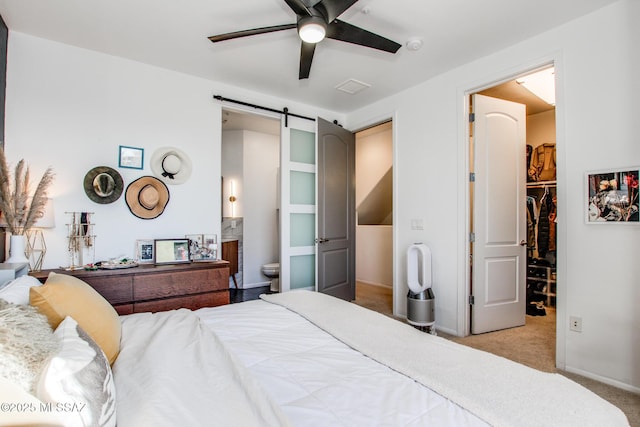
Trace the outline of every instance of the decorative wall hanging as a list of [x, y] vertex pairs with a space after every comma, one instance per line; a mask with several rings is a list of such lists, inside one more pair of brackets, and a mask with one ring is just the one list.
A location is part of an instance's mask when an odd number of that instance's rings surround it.
[[92, 218], [93, 212], [65, 212], [70, 218], [67, 224], [68, 234], [68, 244], [69, 266], [64, 269], [71, 271], [93, 267], [95, 255], [95, 236], [93, 228]]
[[144, 153], [144, 149], [140, 148], [125, 146], [119, 146], [119, 167], [124, 168], [139, 169], [143, 169]]
[[95, 202], [101, 204], [107, 204], [115, 202], [122, 195], [124, 184], [122, 176], [114, 169], [106, 166], [99, 166], [92, 169], [85, 175], [83, 184], [85, 192], [90, 199]]
[[169, 191], [167, 187], [163, 182], [156, 178], [151, 176], [144, 176], [134, 181], [128, 185], [125, 196], [126, 202], [132, 214], [142, 219], [152, 219], [161, 215], [169, 201]]
[[182, 184], [187, 181], [191, 174], [192, 170], [191, 160], [186, 153], [179, 149], [174, 147], [161, 147], [154, 152], [151, 159], [150, 165], [154, 175], [167, 184], [176, 185]]
[[615, 223], [639, 223], [639, 177], [640, 167], [595, 171], [586, 173], [587, 197], [587, 205], [586, 221], [590, 224]]

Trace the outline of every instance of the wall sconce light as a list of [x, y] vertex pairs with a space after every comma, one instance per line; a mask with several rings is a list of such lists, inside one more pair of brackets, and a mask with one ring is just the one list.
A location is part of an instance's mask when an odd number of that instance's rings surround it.
[[47, 249], [42, 229], [50, 229], [55, 227], [55, 219], [53, 201], [50, 197], [46, 203], [43, 216], [37, 220], [31, 229], [27, 230], [25, 234], [26, 240], [25, 254], [29, 260], [30, 271], [40, 271], [42, 268], [44, 258]]
[[231, 179], [230, 184], [230, 193], [229, 200], [231, 204], [231, 217], [235, 217], [235, 203], [237, 200], [235, 189], [235, 181]]

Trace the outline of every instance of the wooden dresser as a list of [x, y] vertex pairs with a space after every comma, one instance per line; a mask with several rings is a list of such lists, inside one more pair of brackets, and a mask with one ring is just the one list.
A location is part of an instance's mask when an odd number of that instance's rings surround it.
[[237, 290], [238, 287], [235, 275], [239, 270], [239, 247], [238, 240], [228, 240], [222, 242], [222, 259], [229, 261], [229, 273], [233, 280], [234, 285]]
[[50, 272], [71, 275], [83, 280], [99, 292], [121, 315], [139, 312], [150, 312], [163, 311], [181, 308], [196, 309], [204, 307], [229, 304], [229, 261], [217, 261], [170, 265], [143, 265], [126, 269], [87, 271], [83, 270], [69, 271], [58, 269], [28, 273], [44, 283]]

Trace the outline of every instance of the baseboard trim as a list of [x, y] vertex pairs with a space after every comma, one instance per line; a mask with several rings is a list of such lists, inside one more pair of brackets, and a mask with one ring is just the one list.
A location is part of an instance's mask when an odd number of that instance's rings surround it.
[[364, 280], [356, 279], [356, 282], [362, 283], [363, 284], [381, 287], [389, 289], [393, 289], [394, 288], [390, 285], [379, 283], [366, 281]]
[[260, 282], [248, 284], [244, 282], [240, 288], [241, 289], [248, 289], [262, 287], [266, 286], [270, 286], [271, 281], [267, 281], [265, 282]]
[[575, 374], [613, 386], [633, 393], [640, 394], [640, 388], [623, 382], [606, 377], [602, 376], [577, 368], [566, 366], [565, 371]]

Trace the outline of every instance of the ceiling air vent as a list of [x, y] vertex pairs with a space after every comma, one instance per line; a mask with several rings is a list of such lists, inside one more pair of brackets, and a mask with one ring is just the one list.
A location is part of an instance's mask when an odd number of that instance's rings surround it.
[[336, 89], [347, 93], [353, 95], [361, 91], [371, 87], [371, 85], [354, 79], [350, 79], [340, 84], [335, 87]]

